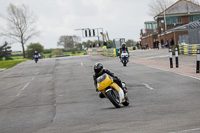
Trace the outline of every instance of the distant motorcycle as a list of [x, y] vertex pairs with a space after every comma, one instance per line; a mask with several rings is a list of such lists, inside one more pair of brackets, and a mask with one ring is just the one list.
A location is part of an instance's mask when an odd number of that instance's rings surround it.
[[126, 66], [128, 62], [129, 54], [125, 51], [123, 51], [121, 55], [121, 61], [124, 67], [125, 66]]
[[36, 64], [38, 61], [39, 55], [34, 55], [35, 61]]

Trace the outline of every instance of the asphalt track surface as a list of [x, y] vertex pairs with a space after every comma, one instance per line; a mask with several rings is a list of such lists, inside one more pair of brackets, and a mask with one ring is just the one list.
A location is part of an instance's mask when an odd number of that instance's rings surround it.
[[[37, 64], [32, 61], [23, 62], [12, 68], [0, 72], [0, 133], [116, 133], [120, 132], [131, 133], [200, 133], [200, 83], [198, 79], [193, 78], [169, 71], [159, 69], [136, 63], [130, 61], [126, 67], [123, 67], [118, 58], [99, 56], [90, 56], [86, 55], [82, 56], [40, 60]], [[101, 62], [104, 66], [114, 73], [123, 81], [127, 83], [130, 106], [117, 109], [106, 99], [100, 99], [97, 92], [95, 91], [92, 77], [93, 73], [93, 65], [97, 62]], [[136, 57], [131, 57], [130, 60], [134, 59]]]

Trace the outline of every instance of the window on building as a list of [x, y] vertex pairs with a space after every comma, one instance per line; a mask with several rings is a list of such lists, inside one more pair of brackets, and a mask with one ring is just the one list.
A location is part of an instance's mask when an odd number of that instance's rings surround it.
[[182, 17], [168, 17], [166, 18], [166, 22], [168, 25], [175, 24], [182, 24]]
[[176, 17], [167, 17], [166, 20], [166, 22], [168, 25], [176, 23]]
[[193, 16], [190, 16], [189, 18], [191, 23], [192, 22], [194, 21]]
[[157, 30], [157, 24], [153, 24], [153, 31], [156, 32]]
[[190, 18], [190, 22], [192, 22], [200, 19], [200, 15], [195, 15], [188, 17]]
[[153, 29], [153, 28], [152, 24], [146, 24], [146, 28], [149, 29]]
[[182, 24], [182, 17], [177, 17], [177, 24]]

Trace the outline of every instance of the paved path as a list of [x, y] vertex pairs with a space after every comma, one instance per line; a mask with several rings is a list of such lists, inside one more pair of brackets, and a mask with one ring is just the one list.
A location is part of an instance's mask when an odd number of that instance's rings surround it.
[[4, 69], [0, 69], [0, 72], [6, 70]]
[[132, 59], [131, 57], [130, 61], [137, 64], [141, 64], [155, 68], [161, 69], [166, 71], [170, 71], [187, 76], [199, 79], [200, 81], [200, 74], [197, 74], [196, 71], [196, 56], [194, 55], [179, 55], [179, 67], [177, 68], [176, 69], [175, 58], [173, 55], [173, 68], [170, 68], [169, 56], [168, 49], [162, 49], [160, 50], [146, 50], [132, 51], [131, 53]]
[[[161, 50], [157, 51], [151, 50], [146, 51], [135, 51], [131, 52], [131, 58], [126, 68], [122, 66], [118, 58], [114, 58], [102, 56], [86, 56], [46, 59], [40, 60], [37, 64], [32, 61], [23, 62], [15, 66], [0, 73], [0, 133], [119, 133], [123, 132], [128, 133], [195, 133], [200, 132], [200, 90], [199, 88], [200, 84], [199, 80], [171, 72], [173, 70], [178, 70], [179, 68], [169, 69], [167, 50]], [[94, 87], [92, 75], [93, 75], [93, 66], [96, 62], [100, 62], [107, 68], [119, 76], [121, 80], [126, 82], [129, 91], [128, 94], [130, 102], [130, 106], [117, 109], [106, 99], [100, 99]], [[161, 67], [166, 61], [166, 66], [165, 71], [151, 67]], [[183, 60], [191, 62], [191, 57], [186, 56]], [[149, 66], [141, 65], [144, 62], [149, 62]], [[155, 66], [152, 66], [155, 62], [159, 63]], [[193, 63], [187, 65], [192, 68]], [[181, 62], [179, 67], [182, 67]], [[132, 63], [138, 61], [138, 63]]]

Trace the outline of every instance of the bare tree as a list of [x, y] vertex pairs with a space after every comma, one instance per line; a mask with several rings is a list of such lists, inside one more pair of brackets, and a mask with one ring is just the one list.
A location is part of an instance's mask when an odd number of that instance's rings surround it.
[[7, 27], [3, 29], [1, 35], [5, 36], [11, 39], [15, 42], [17, 42], [21, 43], [22, 48], [23, 52], [23, 56], [24, 58], [26, 57], [25, 50], [24, 45], [25, 47], [26, 42], [32, 38], [34, 36], [38, 35], [39, 33], [36, 28], [35, 26], [35, 22], [36, 22], [32, 12], [31, 12], [27, 6], [23, 5], [17, 6], [12, 4], [11, 3], [7, 9], [7, 11], [8, 15], [6, 17], [2, 17], [7, 23]]
[[163, 11], [168, 7], [171, 5], [172, 5], [172, 1], [170, 0], [152, 0], [154, 1], [150, 1], [152, 2], [148, 4], [149, 10], [148, 14], [151, 16], [153, 16], [153, 17], [157, 15]]
[[198, 5], [200, 5], [199, 0], [188, 0]]
[[69, 50], [73, 48], [74, 48], [75, 45], [79, 43], [78, 42], [80, 39], [80, 37], [73, 35], [75, 36], [62, 36], [60, 37], [58, 42], [58, 46], [62, 46], [66, 49]]
[[[173, 4], [173, 1], [169, 0], [152, 0], [154, 1], [150, 1], [152, 2], [148, 4], [149, 10], [148, 14], [151, 16], [153, 16], [153, 17], [164, 11], [164, 10]], [[198, 5], [199, 5], [199, 0], [187, 0], [190, 1]]]

